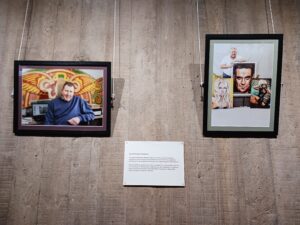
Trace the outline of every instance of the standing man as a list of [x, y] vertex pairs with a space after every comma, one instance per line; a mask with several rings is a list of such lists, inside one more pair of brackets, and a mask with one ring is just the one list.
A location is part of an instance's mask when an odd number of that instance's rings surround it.
[[252, 63], [244, 63], [242, 64], [236, 64], [234, 68], [234, 81], [235, 85], [234, 91], [236, 92], [245, 93], [250, 93], [251, 83], [254, 73], [254, 64]]
[[232, 72], [233, 65], [234, 63], [241, 62], [245, 62], [245, 61], [242, 57], [237, 54], [237, 48], [233, 47], [230, 50], [230, 54], [226, 56], [222, 59], [220, 67], [223, 71], [223, 78], [231, 78], [232, 76], [233, 70]]
[[48, 110], [45, 117], [45, 125], [78, 125], [82, 122], [86, 122], [94, 120], [94, 115], [93, 111], [89, 106], [86, 101], [79, 97], [74, 95], [75, 87], [73, 83], [69, 82], [65, 82], [62, 88], [61, 96], [49, 102], [48, 106]]

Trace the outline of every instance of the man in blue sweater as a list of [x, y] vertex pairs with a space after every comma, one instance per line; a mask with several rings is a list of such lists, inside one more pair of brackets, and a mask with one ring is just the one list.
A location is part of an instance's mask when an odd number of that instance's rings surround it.
[[77, 96], [74, 96], [74, 92], [75, 88], [74, 84], [70, 82], [65, 82], [62, 89], [61, 97], [55, 99], [49, 102], [48, 106], [48, 110], [45, 116], [45, 125], [78, 125], [81, 123], [90, 121], [94, 120], [94, 115], [93, 111], [89, 106], [86, 101], [81, 98]]

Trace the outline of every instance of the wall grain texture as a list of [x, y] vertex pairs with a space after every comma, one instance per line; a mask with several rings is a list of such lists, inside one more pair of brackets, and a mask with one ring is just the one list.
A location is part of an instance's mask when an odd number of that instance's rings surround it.
[[[199, 0], [201, 47], [200, 56], [198, 49], [196, 0], [116, 0], [116, 17], [114, 21], [114, 0], [30, 0], [28, 19], [25, 29], [21, 59], [30, 60], [71, 60], [112, 61], [116, 100], [112, 115], [112, 138], [64, 138], [42, 137], [17, 137], [12, 132], [13, 110], [13, 100], [10, 96], [13, 86], [13, 60], [17, 60], [27, 0], [0, 0], [0, 65], [2, 69], [0, 87], [0, 224], [7, 225], [113, 225], [223, 225], [227, 224], [238, 225], [300, 225], [300, 99], [296, 91], [300, 84], [300, 0], [271, 0], [275, 32], [284, 33], [284, 43], [279, 133], [278, 139], [223, 139], [203, 138], [202, 133], [202, 106], [201, 97], [199, 68], [204, 66], [204, 42], [206, 33], [272, 33], [271, 12], [268, 0]], [[185, 162], [186, 188], [122, 187], [124, 141], [128, 140], [150, 140], [185, 141]]]

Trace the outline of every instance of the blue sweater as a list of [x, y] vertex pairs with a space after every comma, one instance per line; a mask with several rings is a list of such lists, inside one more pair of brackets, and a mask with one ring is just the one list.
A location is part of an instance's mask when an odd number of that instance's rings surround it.
[[94, 120], [94, 115], [93, 111], [88, 105], [86, 101], [81, 98], [77, 96], [74, 96], [69, 102], [64, 100], [61, 98], [57, 98], [49, 102], [48, 106], [48, 110], [45, 117], [45, 125], [70, 125], [67, 121], [74, 117], [78, 117], [80, 118], [80, 122], [87, 122], [93, 120]]

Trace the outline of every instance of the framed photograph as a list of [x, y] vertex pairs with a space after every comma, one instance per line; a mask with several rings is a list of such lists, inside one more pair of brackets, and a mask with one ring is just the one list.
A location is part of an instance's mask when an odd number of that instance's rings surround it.
[[29, 136], [68, 136], [72, 137], [76, 136], [105, 137], [110, 136], [111, 95], [111, 62], [84, 62], [62, 61], [15, 61], [14, 68], [14, 132], [16, 135]]
[[282, 50], [283, 34], [232, 34], [230, 35], [206, 35], [204, 99], [203, 135], [209, 137], [256, 137], [275, 138], [278, 133], [278, 126], [280, 95], [282, 56]]

